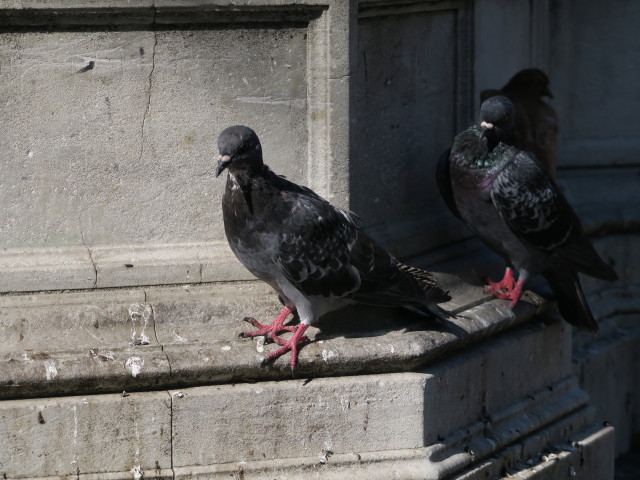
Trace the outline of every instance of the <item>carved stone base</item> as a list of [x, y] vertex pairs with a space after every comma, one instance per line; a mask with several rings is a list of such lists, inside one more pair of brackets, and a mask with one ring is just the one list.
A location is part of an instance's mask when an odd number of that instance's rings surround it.
[[[275, 296], [256, 283], [229, 286], [178, 288], [5, 297], [2, 321], [3, 346], [0, 395], [8, 400], [0, 401], [0, 473], [9, 478], [42, 478], [69, 475], [83, 479], [180, 478], [208, 479], [237, 478], [487, 479], [517, 474], [522, 478], [551, 479], [569, 477], [607, 480], [613, 474], [613, 428], [596, 425], [588, 396], [579, 386], [571, 365], [571, 333], [564, 323], [549, 319], [521, 323], [550, 304], [531, 304], [531, 295], [512, 313], [502, 301], [484, 299], [480, 287], [470, 287], [467, 306], [460, 306], [457, 317], [447, 322], [434, 322], [390, 310], [348, 310], [311, 333], [314, 341], [301, 350], [298, 378], [292, 378], [286, 357], [268, 369], [259, 367], [259, 342], [237, 338], [243, 314], [276, 311]], [[47, 319], [56, 337], [43, 335]], [[74, 349], [63, 345], [72, 337]]]

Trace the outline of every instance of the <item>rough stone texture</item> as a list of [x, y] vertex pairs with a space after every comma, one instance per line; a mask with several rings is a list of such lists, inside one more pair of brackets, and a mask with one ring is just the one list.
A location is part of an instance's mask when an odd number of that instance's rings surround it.
[[[538, 385], [514, 384], [509, 392], [510, 399], [500, 403], [490, 400], [506, 390], [487, 366], [487, 357], [504, 358], [502, 369], [520, 373], [532, 364], [529, 355], [514, 355], [512, 345], [517, 344], [525, 351], [535, 351], [545, 344], [547, 349], [538, 367], [568, 364], [556, 346], [559, 324], [526, 327], [451, 358], [446, 358], [413, 372], [218, 385], [165, 391], [5, 401], [0, 403], [0, 426], [10, 434], [0, 446], [0, 469], [9, 479], [79, 474], [84, 478], [129, 478], [136, 468], [147, 475], [210, 478], [241, 471], [249, 478], [303, 476], [326, 473], [330, 479], [353, 471], [374, 472], [381, 463], [381, 469], [373, 478], [399, 471], [402, 478], [443, 478], [474, 468], [497, 454], [502, 469], [539, 456], [547, 449], [571, 450], [568, 441], [593, 423], [593, 410], [586, 407], [587, 395], [577, 387], [577, 381], [561, 368], [545, 368], [548, 377]], [[95, 455], [109, 445], [108, 454]], [[143, 317], [143, 305], [136, 310]], [[65, 445], [59, 450], [50, 445]]]
[[127, 396], [115, 395], [38, 399], [0, 402], [0, 427], [3, 433], [3, 440], [0, 444], [0, 471], [8, 478], [21, 478], [75, 475], [80, 473], [129, 472], [136, 466], [148, 471], [171, 467], [171, 400], [168, 394], [146, 392]]
[[[359, 10], [354, 103], [354, 133], [357, 146], [350, 160], [350, 176], [351, 208], [360, 215], [372, 234], [399, 255], [406, 255], [444, 243], [449, 236], [460, 234], [440, 198], [433, 173], [439, 156], [448, 146], [456, 131], [466, 126], [471, 120], [467, 102], [460, 102], [460, 98], [466, 96], [472, 81], [470, 58], [471, 23], [466, 1], [453, 1], [445, 8], [433, 2], [417, 2], [392, 8], [386, 5], [364, 3]], [[450, 112], [447, 116], [427, 115], [426, 112]], [[425, 211], [424, 205], [433, 206]]]
[[[100, 245], [202, 241], [224, 238], [219, 206], [224, 181], [214, 179], [217, 134], [228, 124], [251, 123], [263, 138], [265, 155], [275, 171], [285, 171], [295, 181], [305, 181], [306, 175], [304, 118], [306, 102], [306, 32], [304, 28], [251, 29], [243, 28], [178, 31], [5, 33], [0, 36], [0, 83], [9, 95], [4, 111], [6, 126], [0, 145], [6, 162], [6, 188], [2, 189], [4, 248], [33, 248], [45, 246]], [[264, 48], [270, 55], [254, 56], [251, 52]]]
[[[249, 314], [261, 321], [271, 320], [281, 308], [276, 296], [267, 285], [252, 282], [221, 285], [146, 288], [105, 293], [91, 292], [0, 297], [0, 332], [7, 341], [0, 349], [0, 399], [19, 396], [71, 394], [78, 391], [111, 392], [136, 389], [232, 381], [289, 378], [288, 356], [281, 358], [268, 368], [257, 368], [262, 356], [275, 347], [254, 340], [237, 338], [239, 333], [252, 328], [241, 320]], [[396, 371], [414, 368], [549, 310], [552, 305], [533, 292], [512, 312], [505, 303], [483, 293], [481, 285], [469, 286], [443, 307], [462, 314], [444, 321], [423, 318], [401, 309], [377, 309], [369, 307], [354, 307], [327, 315], [308, 333], [313, 342], [301, 350], [297, 375], [330, 375]], [[438, 275], [445, 287], [460, 276], [450, 273], [448, 277]], [[133, 360], [140, 365], [135, 376], [128, 366]], [[478, 277], [486, 276], [487, 270], [479, 264]], [[54, 378], [47, 371], [46, 364], [57, 370]], [[454, 266], [441, 265], [448, 273], [456, 271]]]
[[267, 164], [297, 182], [309, 184], [339, 203], [348, 204], [346, 161], [334, 162], [334, 154], [349, 142], [341, 125], [349, 119], [340, 109], [348, 95], [348, 55], [341, 59], [348, 21], [340, 1], [332, 9], [304, 3], [285, 14], [278, 0], [237, 7], [191, 2], [131, 6], [128, 2], [104, 2], [24, 3], [0, 7], [3, 24], [0, 36], [0, 97], [7, 97], [0, 149], [4, 174], [0, 189], [0, 233], [4, 240], [0, 257], [1, 291], [29, 291], [247, 279], [225, 244], [219, 205], [225, 179], [214, 179], [217, 134], [226, 126], [239, 123], [250, 124], [261, 136]]
[[636, 308], [636, 313], [623, 315], [617, 314], [601, 322], [601, 331], [594, 340], [578, 334], [575, 342], [574, 359], [574, 372], [579, 376], [581, 385], [589, 394], [596, 409], [598, 418], [602, 422], [610, 422], [615, 428], [615, 450], [617, 456], [633, 448], [640, 428], [640, 386], [638, 382], [637, 373], [640, 366], [640, 327], [638, 327], [638, 314]]
[[[550, 73], [554, 79], [554, 91], [562, 92], [554, 104], [561, 120], [560, 154], [564, 165], [636, 165], [640, 149], [637, 133], [640, 129], [640, 120], [631, 106], [640, 102], [640, 94], [633, 86], [633, 79], [637, 78], [640, 67], [640, 39], [628, 33], [634, 30], [640, 11], [640, 5], [632, 0], [622, 0], [612, 12], [597, 0], [582, 1], [564, 0], [555, 3], [554, 14], [551, 18], [550, 41], [554, 47], [550, 51]], [[610, 31], [605, 42], [600, 41], [597, 32]], [[602, 118], [608, 118], [605, 123], [600, 122]]]

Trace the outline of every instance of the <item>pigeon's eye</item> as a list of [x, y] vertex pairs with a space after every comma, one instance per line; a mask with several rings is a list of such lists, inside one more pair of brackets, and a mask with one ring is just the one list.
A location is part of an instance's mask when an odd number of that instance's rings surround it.
[[507, 114], [503, 116], [501, 120], [502, 123], [508, 123], [510, 120], [510, 114]]

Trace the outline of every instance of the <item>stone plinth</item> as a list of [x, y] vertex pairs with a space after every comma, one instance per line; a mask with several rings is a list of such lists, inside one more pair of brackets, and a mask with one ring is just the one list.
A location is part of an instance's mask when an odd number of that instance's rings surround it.
[[[445, 322], [391, 309], [352, 308], [324, 318], [309, 334], [313, 341], [302, 349], [294, 379], [285, 356], [268, 367], [260, 367], [260, 357], [274, 346], [237, 336], [246, 326], [240, 319], [248, 313], [265, 320], [277, 312], [277, 299], [265, 286], [251, 282], [226, 286], [156, 287], [118, 291], [14, 296], [2, 297], [2, 336], [7, 340], [0, 355], [0, 424], [8, 434], [0, 449], [0, 463], [7, 478], [38, 478], [78, 474], [80, 478], [128, 479], [135, 473], [171, 478], [325, 478], [483, 478], [517, 472], [525, 478], [550, 479], [560, 471], [574, 471], [578, 478], [609, 479], [613, 460], [613, 429], [595, 422], [595, 412], [571, 367], [571, 329], [548, 310], [554, 305], [529, 290], [514, 312], [504, 302], [487, 297], [479, 284], [462, 284], [456, 262], [439, 266], [438, 278], [444, 286], [457, 285], [455, 300], [443, 306], [456, 314]], [[484, 276], [487, 264], [499, 265], [479, 250], [465, 265]], [[109, 445], [109, 455], [95, 455]]]

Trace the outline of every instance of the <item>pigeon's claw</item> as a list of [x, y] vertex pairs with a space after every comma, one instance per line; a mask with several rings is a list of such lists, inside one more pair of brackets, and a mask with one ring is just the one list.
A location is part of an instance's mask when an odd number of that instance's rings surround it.
[[510, 305], [511, 309], [516, 306], [522, 294], [524, 284], [524, 280], [518, 280], [513, 287], [509, 290], [492, 291], [491, 293], [496, 297], [500, 299], [507, 300], [511, 300]]
[[[271, 334], [270, 337], [274, 342], [281, 346], [287, 345], [286, 344], [288, 340], [282, 338], [275, 335], [276, 334]], [[306, 343], [311, 341], [310, 340], [307, 336], [303, 336], [300, 340], [301, 344], [302, 342]], [[292, 329], [291, 330], [287, 330], [295, 333], [297, 327], [287, 327]]]
[[487, 284], [484, 289], [485, 293], [490, 293], [498, 298], [505, 299], [504, 295], [510, 295], [515, 286], [515, 281], [513, 276], [513, 272], [511, 268], [507, 267], [505, 270], [505, 273], [502, 280], [498, 282], [494, 282], [488, 279], [486, 279]]
[[278, 343], [280, 339], [277, 336], [278, 333], [288, 331], [292, 332], [295, 331], [296, 327], [290, 326], [284, 326], [284, 322], [289, 315], [294, 310], [286, 306], [275, 319], [271, 324], [262, 324], [252, 317], [244, 317], [244, 321], [252, 324], [257, 330], [246, 332], [242, 332], [239, 336], [243, 338], [248, 338], [258, 336], [265, 336]]
[[276, 337], [279, 341], [278, 342], [281, 347], [275, 351], [265, 356], [262, 361], [262, 365], [274, 360], [289, 351], [291, 351], [291, 356], [290, 365], [293, 370], [297, 364], [299, 346], [309, 341], [308, 337], [303, 334], [308, 329], [308, 325], [301, 324], [295, 328], [295, 331], [293, 335], [290, 339], [286, 340]]
[[511, 300], [510, 305], [511, 309], [516, 306], [522, 294], [524, 285], [529, 275], [527, 271], [523, 269], [520, 270], [520, 274], [518, 280], [514, 282], [513, 272], [511, 268], [507, 266], [503, 279], [499, 282], [494, 282], [488, 281], [488, 285], [485, 288], [485, 292], [493, 294], [497, 298], [505, 300]]

